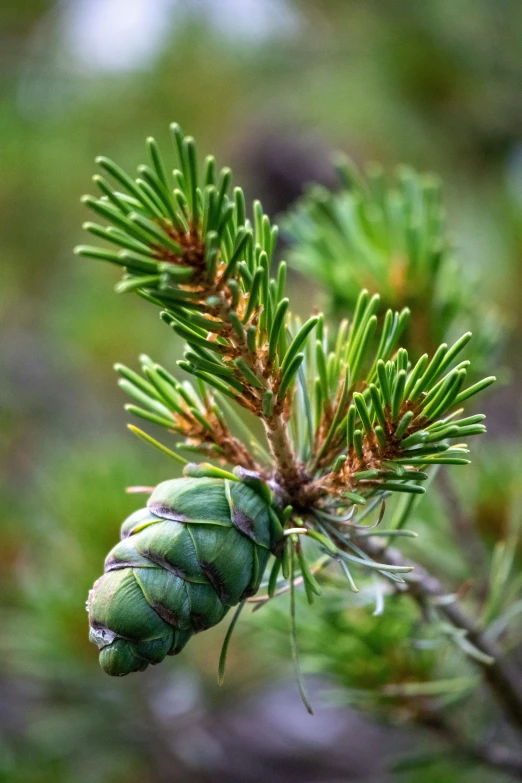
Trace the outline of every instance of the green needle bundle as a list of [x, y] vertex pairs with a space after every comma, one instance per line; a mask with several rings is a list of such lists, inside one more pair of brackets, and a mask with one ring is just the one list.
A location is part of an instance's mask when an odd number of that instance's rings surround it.
[[[398, 593], [409, 590], [413, 566], [373, 540], [416, 536], [404, 526], [441, 465], [464, 466], [469, 463], [468, 437], [484, 433], [483, 414], [465, 411], [469, 400], [496, 380], [491, 375], [469, 385], [470, 361], [462, 356], [472, 336], [469, 331], [418, 356], [400, 346], [410, 317], [410, 307], [379, 313], [380, 296], [345, 282], [352, 306], [351, 317], [330, 325], [324, 315], [316, 312], [303, 322], [293, 312], [286, 292], [287, 272], [285, 261], [275, 262], [277, 231], [258, 200], [250, 208], [227, 167], [218, 170], [212, 155], [200, 161], [194, 140], [173, 123], [170, 130], [178, 168], [165, 164], [154, 139], [147, 140], [149, 164], [139, 166], [134, 178], [105, 156], [97, 160], [105, 175], [94, 177], [99, 197], [86, 196], [83, 201], [104, 223], [85, 223], [85, 229], [103, 245], [77, 247], [77, 255], [111, 263], [124, 274], [115, 289], [122, 294], [137, 295], [158, 309], [161, 320], [185, 342], [184, 353], [176, 364], [185, 381], [147, 356], [140, 357], [141, 373], [118, 363], [120, 388], [133, 399], [126, 411], [175, 438], [172, 448], [133, 425], [132, 433], [184, 466], [184, 478], [164, 482], [153, 490], [146, 508], [136, 512], [123, 524], [121, 540], [106, 559], [104, 575], [95, 583], [88, 602], [92, 641], [99, 647], [102, 669], [115, 676], [138, 671], [181, 651], [193, 634], [220, 623], [230, 607], [239, 605], [224, 642], [218, 673], [222, 681], [227, 647], [238, 613], [246, 600], [260, 604], [289, 591], [291, 649], [303, 702], [311, 709], [299, 670], [296, 637], [296, 590], [302, 586], [310, 604], [322, 593], [322, 586], [339, 570], [352, 592], [358, 590], [352, 571], [367, 578], [380, 613], [384, 603], [382, 581]], [[439, 205], [424, 187], [418, 209], [427, 216], [420, 233], [407, 233], [412, 247], [423, 249], [429, 292], [442, 265], [435, 263], [445, 238]], [[473, 644], [457, 621], [453, 639], [467, 655], [488, 665], [493, 656], [482, 646]], [[378, 223], [383, 247], [395, 247], [386, 221]], [[404, 195], [401, 224], [407, 219], [415, 188]], [[254, 599], [270, 557], [265, 594]], [[414, 297], [410, 305], [423, 316], [432, 311]], [[335, 267], [355, 271], [341, 252]], [[377, 530], [389, 504], [393, 510], [387, 524]], [[179, 450], [202, 462], [189, 464]]]

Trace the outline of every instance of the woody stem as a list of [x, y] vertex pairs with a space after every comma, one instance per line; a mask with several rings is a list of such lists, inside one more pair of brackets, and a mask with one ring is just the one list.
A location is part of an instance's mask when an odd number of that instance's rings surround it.
[[[464, 612], [456, 601], [449, 603], [443, 601], [438, 604], [438, 611], [455, 627], [464, 631], [469, 641], [483, 653], [492, 659], [492, 664], [477, 662], [481, 668], [486, 682], [512, 724], [518, 731], [522, 732], [522, 677], [506, 660], [501, 650], [485, 636], [476, 622]], [[391, 547], [383, 548], [369, 539], [359, 538], [358, 544], [369, 556], [377, 559], [384, 558], [386, 562], [395, 565], [414, 565], [414, 570], [408, 577], [407, 586], [397, 585], [398, 589], [402, 588], [408, 591], [412, 597], [423, 609], [433, 601], [445, 596], [448, 592], [441, 583], [421, 566], [408, 560], [397, 550]]]
[[290, 441], [287, 424], [282, 414], [275, 414], [264, 419], [264, 423], [266, 434], [276, 470], [274, 477], [276, 482], [291, 495], [298, 489], [303, 482], [303, 469], [298, 462]]

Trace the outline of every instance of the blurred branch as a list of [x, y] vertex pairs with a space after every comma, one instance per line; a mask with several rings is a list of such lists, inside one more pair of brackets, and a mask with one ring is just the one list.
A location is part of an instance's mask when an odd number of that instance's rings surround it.
[[[475, 620], [467, 615], [456, 602], [439, 601], [436, 609], [456, 628], [465, 632], [467, 640], [486, 656], [493, 659], [492, 664], [475, 660], [475, 663], [481, 667], [484, 678], [494, 695], [513, 725], [522, 733], [522, 685], [521, 678], [513, 670], [496, 644], [489, 641], [479, 628]], [[370, 538], [360, 538], [358, 544], [369, 557], [385, 559], [386, 562], [396, 566], [414, 566], [414, 571], [407, 576], [407, 584], [396, 584], [396, 590], [406, 590], [423, 610], [435, 599], [441, 599], [447, 596], [448, 592], [440, 582], [421, 566], [408, 560], [395, 548], [381, 546]]]

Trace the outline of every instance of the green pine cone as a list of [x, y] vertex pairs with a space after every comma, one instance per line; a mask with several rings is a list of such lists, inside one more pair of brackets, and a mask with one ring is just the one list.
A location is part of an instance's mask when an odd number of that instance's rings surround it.
[[100, 648], [100, 664], [109, 675], [119, 676], [146, 669], [147, 665], [161, 662], [165, 656], [179, 653], [193, 634], [218, 624], [230, 608], [257, 591], [270, 553], [275, 544], [267, 501], [245, 483], [216, 478], [180, 478], [161, 483], [151, 495], [147, 507], [132, 514], [121, 526], [121, 540], [110, 552], [105, 562], [104, 575], [97, 580], [89, 594], [88, 605], [91, 640]]

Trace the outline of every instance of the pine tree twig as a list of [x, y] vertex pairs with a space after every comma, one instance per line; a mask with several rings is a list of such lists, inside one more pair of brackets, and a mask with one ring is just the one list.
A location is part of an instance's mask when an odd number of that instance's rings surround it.
[[275, 467], [274, 479], [288, 492], [298, 489], [303, 483], [304, 474], [303, 469], [298, 463], [289, 436], [287, 424], [284, 419], [283, 415], [279, 414], [265, 420], [264, 425]]
[[[462, 404], [496, 380], [492, 376], [465, 386], [469, 363], [458, 356], [472, 337], [468, 331], [450, 346], [445, 343], [414, 361], [399, 343], [411, 313], [407, 307], [378, 316], [380, 296], [363, 289], [357, 297], [351, 319], [341, 321], [332, 340], [323, 315], [314, 313], [304, 323], [291, 314], [290, 301], [285, 294], [286, 264], [281, 262], [273, 279], [270, 272], [278, 232], [257, 200], [249, 211], [241, 188], [230, 189], [231, 169], [217, 171], [211, 155], [199, 169], [195, 141], [175, 123], [170, 128], [179, 167], [164, 164], [154, 139], [147, 140], [150, 165], [139, 166], [137, 180], [107, 158], [97, 159], [112, 185], [103, 176], [93, 178], [101, 193], [83, 201], [105, 224], [85, 223], [86, 230], [109, 246], [80, 245], [76, 254], [114, 264], [124, 273], [115, 290], [138, 295], [160, 309], [160, 317], [186, 345], [177, 367], [193, 377], [184, 383], [147, 357], [141, 356], [142, 374], [117, 364], [121, 388], [135, 400], [125, 408], [137, 417], [183, 439], [176, 447], [256, 475], [248, 480], [266, 483], [253, 509], [234, 505], [235, 482], [244, 480], [213, 464], [185, 465], [185, 477], [222, 480], [211, 485], [222, 499], [227, 521], [219, 535], [242, 534], [249, 539], [259, 504], [268, 504], [259, 518], [270, 522], [267, 539], [256, 556], [252, 581], [238, 592], [238, 602], [258, 589], [270, 550], [275, 556], [267, 593], [273, 596], [280, 567], [291, 588], [292, 654], [296, 663], [294, 566], [310, 603], [320, 590], [295, 531], [299, 517], [310, 521], [305, 533], [341, 565], [352, 590], [358, 591], [349, 569], [354, 565], [380, 572], [427, 610], [432, 602], [447, 621], [440, 632], [451, 633], [483, 668], [483, 675], [514, 724], [522, 730], [522, 694], [516, 679], [499, 651], [456, 603], [448, 602], [444, 587], [425, 570], [410, 564], [394, 549], [381, 548], [359, 524], [374, 504], [382, 504], [390, 494], [423, 495], [432, 471], [442, 464], [468, 465], [467, 437], [485, 433], [482, 414], [463, 416]], [[432, 290], [442, 231], [431, 187], [424, 183], [420, 201], [425, 201], [427, 220], [420, 231], [408, 205], [414, 193], [408, 185], [400, 221], [413, 256], [425, 251], [419, 280]], [[143, 668], [142, 649], [132, 651], [123, 638], [102, 654], [109, 671], [119, 674]], [[241, 437], [235, 436], [239, 416], [222, 413], [221, 398], [249, 411], [265, 430], [270, 455], [240, 423]], [[228, 558], [243, 557], [241, 549], [227, 548], [223, 565], [203, 577], [220, 595]], [[183, 464], [186, 460], [160, 441], [133, 426], [132, 431], [150, 445]], [[178, 652], [188, 639], [165, 628], [165, 654]], [[158, 511], [180, 514], [170, 495], [152, 506]], [[367, 508], [346, 531], [337, 530], [362, 506]], [[201, 492], [187, 518], [192, 519], [205, 499], [204, 484]], [[396, 528], [384, 531], [388, 537], [413, 533]], [[284, 539], [282, 527], [288, 523], [292, 538]], [[217, 508], [208, 508], [206, 520], [212, 520]], [[93, 626], [94, 638], [100, 640], [98, 626]], [[148, 648], [153, 663], [159, 653]], [[181, 485], [170, 486], [176, 498]], [[353, 212], [358, 236], [360, 221]], [[300, 690], [307, 704], [300, 673]], [[209, 626], [220, 620], [214, 613]]]
[[[481, 668], [485, 680], [511, 722], [522, 734], [522, 678], [515, 673], [498, 646], [487, 639], [474, 620], [465, 613], [456, 601], [448, 603], [440, 602], [436, 608], [455, 628], [465, 631], [468, 640], [485, 655], [493, 659], [491, 664], [476, 662]], [[413, 566], [414, 570], [408, 576], [406, 584], [395, 584], [397, 591], [407, 591], [423, 610], [432, 599], [439, 599], [448, 594], [441, 582], [421, 566], [407, 559], [396, 549], [392, 547], [384, 548], [370, 538], [358, 538], [358, 546], [368, 555], [373, 558], [382, 559], [395, 566]]]

